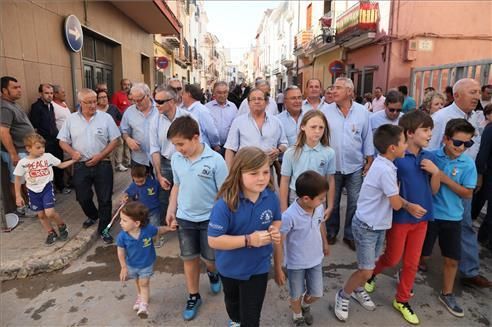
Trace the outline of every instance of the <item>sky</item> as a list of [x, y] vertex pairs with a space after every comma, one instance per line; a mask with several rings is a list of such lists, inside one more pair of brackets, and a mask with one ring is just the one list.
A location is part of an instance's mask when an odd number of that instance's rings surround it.
[[280, 1], [225, 1], [205, 0], [204, 3], [209, 22], [208, 23], [207, 30], [217, 36], [224, 47], [230, 49], [232, 63], [238, 64], [244, 52], [248, 51], [254, 39], [264, 11], [268, 9], [276, 8], [280, 3]]

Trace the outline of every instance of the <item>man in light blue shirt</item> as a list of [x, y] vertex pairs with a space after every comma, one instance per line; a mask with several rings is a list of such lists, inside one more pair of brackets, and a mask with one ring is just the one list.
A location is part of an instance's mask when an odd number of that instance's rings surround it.
[[402, 105], [404, 100], [402, 94], [395, 90], [391, 90], [393, 91], [389, 91], [384, 101], [384, 110], [373, 112], [370, 116], [370, 121], [373, 132], [382, 125], [387, 124], [398, 125], [399, 120], [402, 115]]
[[347, 190], [347, 207], [344, 232], [344, 242], [354, 251], [355, 247], [351, 227], [352, 218], [356, 210], [358, 197], [362, 183], [362, 177], [368, 170], [372, 162], [374, 153], [373, 136], [370, 124], [370, 113], [361, 105], [351, 100], [354, 93], [353, 83], [349, 78], [341, 77], [336, 79], [333, 90], [334, 102], [321, 109], [327, 118], [330, 130], [330, 145], [335, 151], [336, 163], [335, 186], [336, 184], [334, 209], [327, 223], [328, 242], [334, 245], [340, 226], [340, 207], [341, 193], [344, 186]]
[[143, 165], [149, 168], [149, 172], [151, 167], [150, 158], [150, 143], [149, 132], [152, 121], [156, 120], [159, 114], [154, 105], [149, 87], [143, 83], [137, 83], [131, 87], [130, 94], [134, 104], [126, 109], [120, 124], [120, 129], [124, 140], [127, 144], [131, 151], [132, 162], [132, 166], [139, 165]]
[[[473, 146], [466, 150], [465, 154], [475, 160], [480, 144], [480, 136], [478, 132], [479, 124], [478, 114], [474, 111], [480, 99], [480, 86], [478, 82], [472, 79], [465, 78], [456, 82], [453, 87], [454, 102], [450, 105], [438, 111], [432, 115], [434, 123], [434, 127], [431, 140], [429, 143], [428, 150], [436, 150], [441, 149], [446, 125], [451, 119], [458, 118], [463, 118], [470, 122], [476, 130], [475, 135], [472, 139], [475, 142]], [[471, 210], [471, 199], [463, 199], [464, 212], [461, 224], [461, 259], [459, 263], [459, 268], [462, 278], [463, 283], [474, 286], [483, 287], [492, 287], [492, 281], [479, 274], [480, 263], [479, 250], [476, 234], [472, 227]]]
[[320, 110], [327, 105], [326, 104], [321, 96], [322, 88], [322, 82], [318, 79], [309, 79], [306, 84], [306, 99], [303, 101], [302, 106], [303, 111], [306, 112], [310, 110]]
[[300, 124], [302, 120], [303, 115], [302, 102], [302, 94], [300, 89], [297, 86], [293, 85], [286, 88], [284, 92], [284, 108], [286, 109], [277, 116], [281, 123], [287, 138], [289, 147], [295, 145], [299, 131]]
[[[76, 198], [88, 219], [83, 224], [83, 228], [88, 228], [99, 219], [98, 231], [101, 235], [104, 242], [108, 244], [113, 242], [111, 235], [101, 233], [110, 221], [112, 209], [113, 172], [109, 155], [117, 146], [120, 133], [112, 117], [108, 114], [96, 110], [97, 96], [93, 90], [84, 88], [79, 91], [77, 96], [80, 103], [80, 109], [68, 117], [57, 137], [60, 141], [60, 147], [74, 159], [78, 161], [74, 166], [73, 182], [76, 193]], [[92, 187], [95, 189], [98, 202], [98, 208], [94, 205]]]
[[203, 95], [199, 87], [191, 84], [187, 84], [184, 89], [182, 97], [184, 106], [188, 112], [193, 114], [198, 120], [202, 134], [201, 137], [203, 141], [213, 149], [218, 152], [220, 151], [220, 143], [219, 134], [212, 118], [209, 112], [206, 107], [201, 104], [200, 101]]
[[213, 93], [215, 100], [210, 101], [205, 105], [208, 109], [212, 117], [219, 134], [220, 144], [221, 150], [221, 154], [226, 153], [223, 147], [227, 139], [230, 127], [237, 114], [238, 110], [235, 104], [227, 100], [229, 92], [228, 84], [224, 81], [220, 81], [215, 83], [213, 89]]
[[[275, 101], [270, 95], [270, 86], [269, 82], [265, 80], [260, 79], [255, 82], [255, 88], [259, 89], [267, 95], [268, 99], [267, 98], [266, 111], [271, 115], [277, 115], [278, 113], [278, 107]], [[238, 115], [238, 116], [241, 115], [246, 114], [250, 112], [250, 108], [248, 99], [247, 98], [242, 101], [239, 108]]]

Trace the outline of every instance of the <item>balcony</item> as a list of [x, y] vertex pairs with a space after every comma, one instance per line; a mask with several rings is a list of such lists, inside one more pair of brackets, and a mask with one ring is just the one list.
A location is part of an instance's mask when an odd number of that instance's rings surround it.
[[179, 37], [175, 35], [165, 35], [161, 36], [161, 43], [172, 50], [176, 48], [179, 48], [181, 42], [180, 41]]
[[375, 2], [359, 2], [340, 15], [336, 21], [336, 43], [339, 44], [343, 43], [345, 47], [354, 48], [359, 47], [365, 44], [372, 42], [375, 37], [378, 27], [380, 17], [379, 8], [379, 3]]
[[285, 66], [287, 68], [291, 68], [294, 64], [294, 60], [291, 56], [284, 53], [281, 55], [281, 59], [280, 61], [281, 65]]
[[310, 42], [313, 38], [313, 33], [311, 29], [307, 30], [301, 30], [294, 38], [294, 47], [295, 51], [302, 48], [307, 48]]

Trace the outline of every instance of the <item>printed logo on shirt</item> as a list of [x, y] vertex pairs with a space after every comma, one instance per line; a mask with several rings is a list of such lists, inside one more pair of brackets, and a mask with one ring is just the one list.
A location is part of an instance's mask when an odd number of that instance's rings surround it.
[[48, 176], [50, 175], [49, 167], [50, 167], [48, 160], [39, 160], [37, 161], [31, 162], [26, 165], [27, 170], [28, 168], [29, 174], [28, 178], [34, 178]]
[[212, 168], [208, 165], [204, 165], [200, 173], [198, 173], [198, 176], [210, 179], [211, 177], [212, 179]]
[[156, 193], [154, 187], [149, 187], [151, 188], [147, 188], [147, 195], [155, 195]]
[[322, 169], [326, 166], [326, 161], [325, 160], [321, 160], [320, 165], [319, 163], [319, 168]]
[[209, 223], [209, 227], [210, 227], [217, 230], [222, 230], [224, 229], [223, 226], [213, 223]]
[[104, 136], [104, 132], [103, 128], [96, 128], [96, 135], [99, 136]]
[[149, 247], [151, 244], [151, 239], [150, 237], [148, 238], [144, 238], [143, 241], [143, 247], [146, 248], [144, 247]]
[[273, 212], [269, 209], [267, 210], [266, 210], [261, 214], [260, 219], [262, 225], [269, 224], [273, 221]]

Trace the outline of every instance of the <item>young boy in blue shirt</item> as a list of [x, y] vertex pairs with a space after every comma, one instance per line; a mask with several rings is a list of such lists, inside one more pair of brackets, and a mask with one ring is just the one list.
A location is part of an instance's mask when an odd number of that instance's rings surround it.
[[464, 317], [464, 311], [457, 303], [453, 292], [454, 282], [461, 254], [461, 222], [463, 218], [464, 208], [462, 202], [462, 198], [472, 198], [477, 179], [477, 173], [474, 161], [463, 153], [475, 143], [471, 140], [476, 130], [466, 119], [452, 119], [446, 125], [444, 136], [444, 147], [438, 150], [433, 151], [436, 159], [436, 164], [441, 171], [440, 175], [441, 185], [437, 194], [433, 196], [434, 214], [434, 221], [429, 222], [427, 232], [422, 251], [422, 258], [430, 257], [436, 239], [439, 238], [439, 244], [444, 261], [443, 274], [443, 284], [439, 299], [453, 316]]
[[[363, 182], [357, 204], [357, 209], [352, 222], [352, 226], [356, 247], [358, 269], [350, 276], [343, 289], [339, 290], [336, 294], [334, 311], [337, 318], [345, 322], [348, 318], [350, 300], [351, 296], [366, 309], [371, 311], [375, 309], [375, 305], [363, 287], [366, 282], [372, 275], [376, 260], [379, 256], [384, 244], [386, 230], [391, 229], [393, 210], [407, 207], [411, 204], [400, 196], [397, 181], [397, 169], [393, 163], [396, 158], [403, 158], [407, 146], [401, 126], [386, 124], [379, 127], [374, 134], [374, 146], [380, 154], [373, 162]], [[422, 217], [427, 211], [420, 206], [415, 204], [417, 218]]]
[[172, 156], [171, 162], [174, 184], [171, 191], [168, 210], [166, 219], [168, 226], [172, 226], [176, 220], [179, 227], [178, 234], [181, 254], [184, 264], [184, 272], [186, 280], [186, 284], [189, 295], [183, 314], [184, 320], [190, 320], [194, 318], [202, 301], [199, 292], [200, 256], [206, 265], [212, 293], [217, 295], [221, 289], [221, 284], [215, 265], [215, 254], [208, 244], [208, 226], [211, 212], [217, 194], [228, 173], [226, 163], [220, 154], [214, 151], [207, 145], [200, 142], [200, 135], [198, 123], [191, 116], [184, 116], [176, 119], [169, 128], [167, 136], [178, 151]]
[[[294, 326], [312, 325], [313, 319], [310, 309], [310, 304], [322, 297], [323, 291], [322, 261], [324, 256], [329, 254], [329, 246], [327, 242], [323, 203], [326, 202], [326, 197], [329, 187], [327, 179], [315, 171], [309, 170], [298, 176], [295, 185], [297, 198], [282, 215], [282, 224], [280, 230], [284, 247], [285, 261], [285, 266], [287, 270]], [[276, 274], [278, 279], [277, 283], [281, 285], [284, 280], [284, 275], [278, 264], [279, 269]]]

